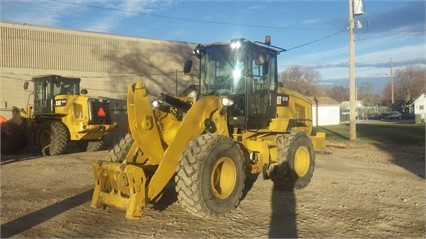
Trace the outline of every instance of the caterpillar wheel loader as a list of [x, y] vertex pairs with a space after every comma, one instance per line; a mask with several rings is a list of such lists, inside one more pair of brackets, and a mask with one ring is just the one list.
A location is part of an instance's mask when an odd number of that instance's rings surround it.
[[[56, 75], [47, 75], [45, 76], [33, 77], [34, 90], [29, 93], [27, 107], [20, 109], [14, 106], [12, 111], [13, 117], [10, 121], [2, 124], [1, 143], [1, 147], [2, 153], [13, 153], [23, 148], [28, 145], [34, 145], [41, 146], [43, 155], [57, 155], [62, 154], [69, 142], [75, 142], [82, 151], [95, 151], [101, 148], [104, 136], [112, 131], [118, 130], [118, 124], [111, 121], [110, 104], [109, 100], [88, 97], [86, 88], [80, 91], [80, 78], [73, 78]], [[28, 90], [29, 82], [24, 82], [24, 89]], [[32, 98], [33, 102], [29, 103]]]
[[174, 179], [179, 202], [188, 211], [200, 217], [213, 217], [222, 215], [230, 211], [240, 203], [247, 174], [263, 174], [264, 179], [271, 179], [276, 186], [286, 190], [301, 189], [308, 185], [313, 175], [315, 160], [315, 148], [325, 147], [325, 133], [320, 132], [312, 137], [312, 104], [307, 98], [295, 92], [283, 88], [278, 84], [277, 55], [285, 49], [270, 45], [270, 37], [264, 42], [253, 42], [243, 39], [233, 40], [229, 43], [218, 43], [206, 45], [199, 44], [185, 63], [184, 72], [190, 73], [194, 60], [198, 61], [199, 90], [197, 99], [186, 97], [177, 97], [162, 93], [150, 100], [151, 93], [142, 81], [133, 83], [128, 87], [127, 105], [130, 133], [117, 144], [108, 154], [105, 160], [99, 160], [93, 163], [95, 183], [91, 207], [96, 208], [107, 206], [119, 208], [126, 211], [126, 219], [140, 219], [146, 205], [159, 199], [167, 183]]

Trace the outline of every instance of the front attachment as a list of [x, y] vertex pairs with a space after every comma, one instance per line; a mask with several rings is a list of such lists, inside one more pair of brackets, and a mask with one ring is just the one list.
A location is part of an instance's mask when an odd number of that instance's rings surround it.
[[107, 206], [119, 208], [125, 210], [127, 219], [139, 220], [143, 212], [144, 207], [148, 201], [146, 190], [146, 177], [142, 168], [132, 165], [127, 165], [119, 163], [109, 162], [99, 160], [92, 165], [93, 170], [95, 177], [95, 186], [91, 203], [91, 207], [96, 208]]

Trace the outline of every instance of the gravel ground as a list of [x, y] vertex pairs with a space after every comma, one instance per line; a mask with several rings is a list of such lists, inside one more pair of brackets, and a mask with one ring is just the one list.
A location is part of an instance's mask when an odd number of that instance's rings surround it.
[[246, 193], [238, 208], [219, 218], [207, 219], [199, 218], [184, 211], [177, 201], [176, 193], [172, 182], [168, 185], [160, 201], [146, 209], [140, 221], [132, 221], [124, 219], [124, 212], [112, 208], [94, 209], [89, 206], [92, 195], [94, 180], [92, 174], [91, 165], [94, 160], [103, 159], [106, 154], [106, 150], [90, 153], [71, 153], [59, 156], [42, 157], [35, 153], [24, 152], [14, 155], [1, 156], [1, 237], [35, 238], [40, 237], [94, 237], [101, 238], [122, 237], [131, 238], [135, 237], [186, 238], [214, 237], [223, 238], [271, 237], [352, 238], [426, 238], [425, 229], [425, 149], [420, 147], [392, 148], [379, 148], [371, 145], [351, 143], [352, 144], [329, 148], [333, 154], [317, 154], [314, 176], [310, 184], [307, 188], [293, 192], [274, 191], [272, 181], [262, 179], [262, 175], [250, 177]]

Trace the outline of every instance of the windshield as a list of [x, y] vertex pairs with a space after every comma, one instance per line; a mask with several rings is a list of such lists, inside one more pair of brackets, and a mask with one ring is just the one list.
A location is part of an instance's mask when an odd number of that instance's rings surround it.
[[235, 102], [232, 106], [228, 108], [230, 117], [229, 124], [238, 127], [255, 129], [265, 127], [275, 114], [275, 110], [277, 86], [277, 50], [271, 47], [242, 40], [243, 41], [233, 41], [229, 44], [221, 43], [199, 47], [194, 50], [195, 54], [200, 60], [200, 97], [210, 95], [218, 95], [225, 96]]
[[[201, 61], [201, 86], [200, 90], [201, 95], [232, 95], [245, 93], [247, 88], [252, 91], [261, 89], [268, 90], [273, 89], [275, 82], [274, 76], [275, 72], [275, 55], [268, 54], [267, 51], [259, 47], [251, 47], [247, 44], [242, 44], [237, 47], [230, 47], [233, 45], [224, 44], [205, 47]], [[257, 89], [250, 89], [254, 87]]]
[[241, 49], [231, 49], [230, 45], [220, 45], [216, 46], [213, 46], [206, 49], [205, 54], [201, 61], [201, 95], [223, 95], [243, 93], [245, 92], [247, 73], [247, 57], [245, 52]]
[[64, 78], [53, 76], [52, 77], [48, 76], [50, 77], [34, 78], [34, 113], [49, 113], [53, 112], [52, 98], [58, 95], [64, 94], [73, 95], [79, 95], [79, 84], [80, 80], [77, 78]]
[[59, 79], [54, 79], [53, 90], [53, 95], [62, 94], [74, 95], [78, 95], [79, 93], [79, 82], [75, 79], [57, 78]]

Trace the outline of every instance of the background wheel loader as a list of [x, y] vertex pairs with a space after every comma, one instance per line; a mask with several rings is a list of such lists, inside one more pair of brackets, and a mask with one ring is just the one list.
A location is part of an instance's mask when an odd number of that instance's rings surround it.
[[132, 83], [128, 88], [127, 104], [130, 134], [121, 140], [108, 154], [105, 160], [96, 161], [93, 165], [95, 184], [91, 206], [95, 208], [109, 206], [120, 208], [126, 211], [126, 219], [140, 219], [146, 204], [157, 200], [168, 182], [174, 179], [179, 201], [186, 210], [196, 215], [205, 217], [218, 216], [228, 212], [237, 206], [242, 196], [246, 175], [263, 173], [264, 179], [271, 179], [277, 187], [287, 190], [306, 188], [312, 178], [315, 162], [315, 148], [325, 147], [325, 134], [321, 132], [312, 137], [312, 104], [307, 98], [295, 92], [283, 88], [278, 84], [277, 55], [285, 49], [270, 45], [270, 38], [264, 43], [237, 39], [227, 43], [217, 43], [204, 46], [200, 44], [194, 49], [192, 57], [185, 63], [184, 72], [189, 73], [192, 66], [192, 59], [198, 58], [199, 91], [196, 100], [189, 97], [175, 97], [162, 93], [153, 100], [151, 106], [150, 93], [143, 82]]
[[[13, 153], [23, 148], [27, 145], [36, 145], [41, 146], [43, 155], [58, 155], [63, 153], [66, 147], [69, 142], [76, 142], [79, 148], [83, 151], [95, 151], [101, 148], [104, 136], [109, 132], [117, 129], [117, 124], [111, 121], [110, 104], [108, 100], [92, 98], [85, 96], [88, 90], [82, 89], [80, 95], [80, 78], [72, 78], [55, 75], [49, 75], [31, 78], [34, 85], [34, 91], [30, 93], [27, 106], [20, 110], [14, 106], [12, 112], [13, 118], [1, 126], [1, 149], [2, 153]], [[24, 82], [24, 89], [28, 90], [29, 82]], [[33, 102], [29, 103], [32, 98]]]

